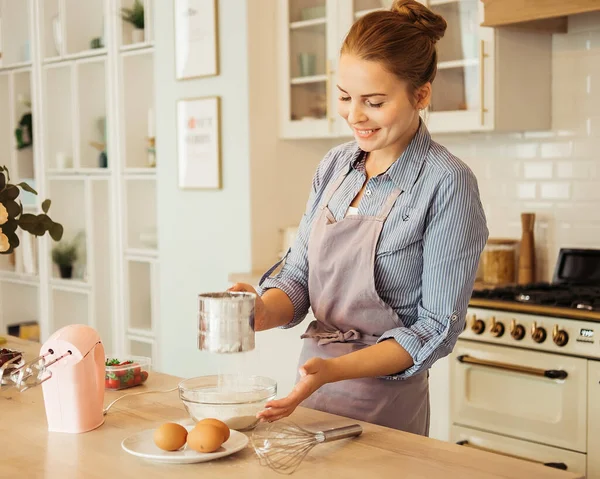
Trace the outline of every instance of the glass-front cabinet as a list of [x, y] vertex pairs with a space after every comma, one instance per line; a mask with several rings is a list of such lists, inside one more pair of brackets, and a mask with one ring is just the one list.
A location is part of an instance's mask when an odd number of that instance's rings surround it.
[[334, 2], [326, 0], [285, 0], [281, 2], [280, 21], [285, 25], [280, 68], [285, 100], [281, 102], [282, 136], [287, 138], [300, 137], [324, 137], [333, 135], [333, 113], [330, 108], [330, 101], [333, 51], [332, 25], [335, 21]]
[[[438, 44], [438, 71], [433, 86], [430, 107], [422, 114], [431, 133], [447, 133], [477, 131], [509, 131], [544, 130], [551, 127], [551, 33], [510, 29], [496, 29], [483, 26], [483, 4], [481, 0], [422, 0], [421, 2], [446, 19], [447, 31]], [[379, 9], [389, 9], [394, 0], [281, 0], [280, 4], [280, 113], [281, 123], [280, 134], [282, 138], [309, 138], [348, 137], [352, 133], [337, 113], [337, 99], [336, 76], [340, 46], [352, 23], [362, 16]]]
[[442, 16], [447, 21], [447, 28], [444, 36], [438, 43], [438, 71], [433, 85], [431, 103], [424, 115], [431, 131], [469, 131], [491, 129], [488, 115], [493, 99], [490, 89], [485, 89], [486, 81], [486, 70], [491, 73], [489, 57], [493, 43], [493, 30], [480, 26], [483, 19], [483, 6], [479, 0], [428, 0], [427, 5], [436, 13]]

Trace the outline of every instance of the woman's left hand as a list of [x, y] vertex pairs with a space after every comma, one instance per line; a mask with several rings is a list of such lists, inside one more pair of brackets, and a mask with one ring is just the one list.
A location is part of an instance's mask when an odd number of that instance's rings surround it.
[[267, 402], [265, 406], [266, 409], [258, 413], [257, 417], [264, 421], [272, 422], [286, 417], [293, 413], [297, 406], [323, 385], [331, 381], [332, 375], [331, 363], [327, 360], [320, 358], [310, 358], [300, 369], [301, 378], [287, 397], [280, 399]]

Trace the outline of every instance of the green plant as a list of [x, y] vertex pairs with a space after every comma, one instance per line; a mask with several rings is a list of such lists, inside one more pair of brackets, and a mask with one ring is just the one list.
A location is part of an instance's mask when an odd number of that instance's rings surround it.
[[66, 241], [58, 244], [52, 250], [52, 259], [54, 263], [60, 266], [72, 266], [76, 261], [78, 256], [77, 251], [77, 245], [75, 241], [71, 242]]
[[19, 245], [19, 239], [16, 233], [18, 227], [35, 236], [43, 236], [47, 231], [54, 241], [60, 241], [64, 231], [62, 225], [53, 221], [47, 214], [51, 204], [50, 199], [43, 200], [42, 206], [43, 214], [23, 213], [23, 205], [18, 199], [21, 192], [19, 187], [28, 192], [37, 195], [38, 193], [26, 183], [22, 182], [16, 185], [10, 183], [10, 175], [6, 166], [0, 166], [0, 254], [11, 254]]
[[140, 29], [144, 29], [144, 6], [142, 0], [135, 0], [132, 8], [122, 8], [122, 19], [127, 22], [131, 23], [135, 28]]

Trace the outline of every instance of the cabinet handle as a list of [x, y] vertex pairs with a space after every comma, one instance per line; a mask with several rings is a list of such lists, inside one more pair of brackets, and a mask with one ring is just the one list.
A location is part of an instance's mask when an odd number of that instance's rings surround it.
[[521, 456], [519, 456], [479, 446], [472, 444], [467, 440], [462, 440], [455, 443], [458, 445], [469, 447], [474, 449], [492, 453], [504, 456], [523, 460], [534, 463], [541, 464], [545, 466], [566, 471], [568, 468], [566, 464], [561, 462], [544, 462], [535, 460]]
[[483, 127], [485, 120], [484, 114], [489, 111], [485, 107], [485, 90], [484, 86], [485, 80], [485, 60], [488, 56], [485, 52], [485, 43], [483, 39], [480, 42], [480, 104], [480, 122]]
[[334, 119], [331, 115], [330, 108], [331, 110], [331, 91], [330, 93], [331, 85], [331, 75], [333, 72], [331, 68], [331, 61], [328, 59], [326, 62], [326, 113], [328, 125], [328, 132], [332, 134], [332, 130]]
[[494, 368], [505, 370], [552, 379], [567, 379], [568, 374], [565, 370], [547, 370], [512, 364], [486, 360], [472, 357], [468, 355], [462, 355], [457, 357], [457, 360], [462, 363]]

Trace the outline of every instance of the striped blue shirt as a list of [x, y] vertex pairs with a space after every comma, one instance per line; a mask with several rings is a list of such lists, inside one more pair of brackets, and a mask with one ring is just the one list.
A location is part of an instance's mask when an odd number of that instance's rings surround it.
[[[467, 307], [471, 294], [480, 256], [488, 237], [488, 230], [476, 179], [469, 167], [432, 139], [422, 121], [419, 130], [399, 159], [385, 172], [369, 179], [358, 207], [358, 215], [376, 215], [394, 187], [398, 186], [402, 191], [384, 225], [377, 245], [374, 272], [376, 289], [379, 295], [398, 315], [398, 326], [382, 334], [378, 341], [394, 339], [412, 356], [415, 365], [387, 379], [403, 379], [428, 369], [438, 359], [450, 353], [464, 327]], [[329, 208], [337, 220], [341, 220], [367, 178], [362, 151], [353, 141], [331, 149], [319, 164], [313, 179], [312, 188], [295, 240], [282, 268], [275, 276], [266, 278], [257, 291], [262, 295], [268, 288], [279, 288], [288, 295], [294, 306], [294, 319], [282, 328], [294, 327], [304, 319], [310, 306], [308, 286], [308, 242], [311, 226], [328, 185], [344, 171], [350, 171], [330, 201]], [[348, 245], [348, 254], [352, 254], [352, 245]]]

